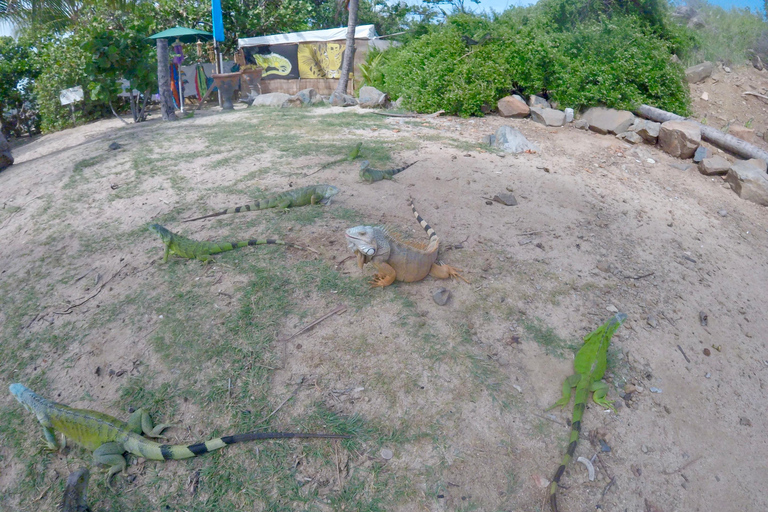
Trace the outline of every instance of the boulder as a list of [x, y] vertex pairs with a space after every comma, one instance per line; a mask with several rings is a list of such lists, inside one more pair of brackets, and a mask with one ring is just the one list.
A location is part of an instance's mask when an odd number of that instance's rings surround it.
[[661, 124], [656, 122], [638, 118], [636, 118], [633, 124], [628, 131], [633, 131], [642, 137], [644, 141], [650, 144], [655, 145], [657, 141]]
[[759, 169], [760, 169], [764, 172], [768, 171], [768, 165], [765, 160], [757, 158], [753, 158], [748, 160], [747, 161], [747, 162], [755, 166]]
[[300, 107], [313, 105], [316, 101], [318, 97], [317, 91], [313, 88], [309, 88], [298, 92], [292, 96], [284, 102], [283, 107]]
[[753, 129], [735, 125], [733, 125], [728, 128], [728, 134], [741, 139], [745, 141], [750, 143], [754, 143], [755, 139], [755, 130]]
[[627, 131], [616, 135], [616, 137], [627, 142], [634, 144], [641, 144], [644, 140], [638, 133], [631, 131]]
[[291, 96], [285, 93], [275, 92], [277, 93], [272, 93], [262, 94], [255, 97], [253, 101], [252, 105], [257, 106], [266, 106], [281, 107]]
[[533, 107], [550, 108], [549, 102], [545, 99], [539, 96], [535, 95], [529, 96], [528, 106]]
[[332, 106], [340, 106], [345, 107], [354, 106], [358, 104], [358, 100], [349, 95], [345, 94], [339, 94], [335, 92], [330, 96], [330, 101], [329, 101]]
[[723, 175], [727, 173], [731, 166], [730, 162], [723, 157], [715, 155], [711, 157], [705, 158], [697, 165], [700, 173], [707, 176], [716, 175]]
[[496, 132], [493, 141], [493, 146], [502, 149], [507, 152], [516, 153], [522, 153], [526, 151], [535, 152], [539, 151], [538, 147], [527, 140], [522, 133], [518, 130], [509, 126], [501, 126]]
[[530, 113], [530, 108], [522, 101], [521, 101], [514, 96], [507, 96], [498, 100], [497, 107], [499, 113], [502, 117], [523, 118], [527, 117]]
[[565, 125], [565, 113], [559, 110], [548, 108], [542, 108], [534, 106], [530, 108], [531, 118], [534, 122], [542, 124], [546, 126], [559, 127]]
[[584, 119], [579, 119], [574, 122], [574, 127], [578, 129], [587, 130], [589, 130], [589, 122]]
[[382, 108], [386, 106], [389, 100], [388, 95], [373, 87], [369, 86], [363, 86], [359, 92], [359, 105], [364, 108]]
[[589, 123], [589, 129], [600, 134], [616, 134], [628, 131], [628, 128], [633, 124], [635, 117], [630, 111], [623, 111], [601, 107], [594, 107], [587, 110], [581, 118], [585, 120]]
[[662, 124], [659, 133], [659, 144], [662, 150], [675, 157], [684, 159], [691, 158], [701, 143], [701, 132], [699, 126], [690, 122], [682, 121], [667, 121]]
[[571, 108], [565, 108], [564, 110], [565, 116], [565, 120], [566, 124], [571, 123], [574, 119], [574, 110]]
[[12, 155], [10, 145], [1, 132], [0, 135], [0, 171], [10, 166], [14, 163], [14, 159]]
[[699, 146], [696, 150], [693, 157], [693, 162], [695, 163], [699, 163], [703, 160], [708, 157], [708, 149], [703, 146]]
[[685, 70], [686, 78], [689, 83], [698, 83], [711, 76], [714, 69], [714, 65], [710, 62], [707, 61], [700, 64], [690, 67]]
[[763, 206], [768, 206], [768, 175], [763, 171], [747, 161], [740, 161], [733, 164], [727, 174], [726, 180], [734, 191], [743, 199], [750, 201]]

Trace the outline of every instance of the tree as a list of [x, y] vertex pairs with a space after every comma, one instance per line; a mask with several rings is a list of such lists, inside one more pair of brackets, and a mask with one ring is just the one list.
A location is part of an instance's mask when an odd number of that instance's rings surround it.
[[175, 111], [171, 92], [170, 81], [168, 39], [157, 39], [157, 50], [158, 66], [157, 68], [159, 89], [161, 94], [161, 107], [162, 119], [167, 121], [176, 119]]
[[359, 0], [347, 0], [349, 13], [346, 41], [346, 48], [344, 52], [344, 58], [342, 63], [341, 74], [334, 96], [340, 96], [346, 94], [349, 76], [350, 72], [354, 69], [355, 39], [355, 33], [357, 25]]
[[4, 111], [20, 108], [23, 103], [27, 101], [34, 103], [34, 88], [35, 80], [40, 74], [40, 62], [32, 45], [22, 39], [18, 42], [10, 37], [0, 37], [0, 120], [2, 120]]

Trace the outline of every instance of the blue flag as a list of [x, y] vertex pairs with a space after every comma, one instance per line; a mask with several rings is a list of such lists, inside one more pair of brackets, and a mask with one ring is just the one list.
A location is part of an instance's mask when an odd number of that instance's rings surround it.
[[225, 40], [221, 4], [221, 0], [212, 0], [212, 15], [213, 35], [215, 40], [221, 42]]

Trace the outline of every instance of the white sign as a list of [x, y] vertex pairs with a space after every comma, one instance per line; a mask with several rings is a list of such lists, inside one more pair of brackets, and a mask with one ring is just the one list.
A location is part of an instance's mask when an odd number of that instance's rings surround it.
[[66, 105], [81, 101], [84, 99], [83, 90], [81, 86], [78, 86], [71, 88], [60, 91], [60, 101], [62, 105]]

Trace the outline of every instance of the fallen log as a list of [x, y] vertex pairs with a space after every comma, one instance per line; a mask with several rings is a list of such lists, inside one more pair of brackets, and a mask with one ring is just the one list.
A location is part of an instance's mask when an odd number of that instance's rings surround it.
[[646, 105], [641, 105], [635, 112], [637, 115], [653, 121], [662, 123], [670, 120], [690, 122], [700, 127], [702, 138], [720, 148], [747, 159], [756, 158], [768, 162], [768, 152], [765, 151], [739, 138], [724, 133], [717, 129], [702, 124], [694, 120], [687, 118], [653, 107]]

